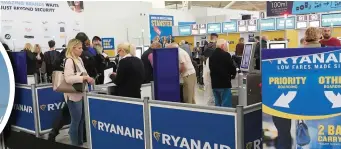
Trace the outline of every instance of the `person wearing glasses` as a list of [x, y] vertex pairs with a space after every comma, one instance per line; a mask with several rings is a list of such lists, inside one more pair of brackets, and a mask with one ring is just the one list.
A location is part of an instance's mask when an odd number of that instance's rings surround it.
[[144, 66], [142, 60], [136, 57], [132, 54], [130, 53], [135, 53], [135, 46], [134, 46], [129, 43], [125, 42], [118, 45], [117, 50], [118, 54], [120, 58], [118, 65], [117, 71], [112, 73], [110, 77], [116, 85], [116, 95], [119, 96], [137, 98], [141, 98], [141, 92], [140, 88], [144, 81], [145, 77]]

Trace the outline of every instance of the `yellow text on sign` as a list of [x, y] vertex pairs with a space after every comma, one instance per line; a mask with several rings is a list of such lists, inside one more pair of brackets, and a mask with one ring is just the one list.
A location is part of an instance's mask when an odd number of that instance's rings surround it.
[[327, 125], [327, 134], [325, 134], [325, 129], [326, 129], [324, 125], [319, 125], [318, 128], [318, 142], [341, 142], [341, 126], [339, 125]]
[[294, 85], [305, 84], [306, 80], [306, 77], [269, 77], [269, 84], [272, 85], [270, 84], [279, 85]]
[[153, 20], [151, 22], [153, 27], [154, 26], [173, 26], [173, 25], [172, 21], [168, 20]]

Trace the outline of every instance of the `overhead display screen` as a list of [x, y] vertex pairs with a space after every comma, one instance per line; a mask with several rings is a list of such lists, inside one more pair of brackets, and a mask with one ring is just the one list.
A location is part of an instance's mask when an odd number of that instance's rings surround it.
[[[278, 30], [291, 29], [295, 29], [295, 17], [293, 16], [294, 17], [289, 17], [285, 19], [284, 17], [280, 18], [276, 18], [276, 29]], [[287, 22], [286, 23], [286, 24], [283, 23]]]
[[235, 21], [231, 21], [233, 22], [224, 22], [222, 23], [222, 27], [223, 33], [226, 33], [237, 32], [237, 22]]

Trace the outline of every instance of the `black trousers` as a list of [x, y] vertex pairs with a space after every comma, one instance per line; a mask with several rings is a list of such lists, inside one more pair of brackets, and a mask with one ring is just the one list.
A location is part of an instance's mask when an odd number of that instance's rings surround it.
[[292, 139], [290, 131], [291, 129], [291, 119], [286, 119], [278, 117], [273, 116], [273, 121], [276, 128], [277, 128], [278, 134], [276, 145], [276, 149], [291, 149], [292, 143]]
[[[54, 121], [52, 131], [51, 129], [50, 137], [56, 137], [59, 133], [60, 129], [64, 126], [68, 124], [70, 124], [71, 118], [71, 116], [67, 105], [66, 103], [61, 112], [61, 115]], [[83, 139], [86, 140], [86, 128], [84, 125], [84, 128]], [[84, 113], [84, 110], [83, 111]], [[85, 126], [85, 123], [84, 124]]]

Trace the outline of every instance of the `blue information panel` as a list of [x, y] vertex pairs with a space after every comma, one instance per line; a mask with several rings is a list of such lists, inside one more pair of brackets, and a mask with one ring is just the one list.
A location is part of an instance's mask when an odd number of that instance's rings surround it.
[[[291, 17], [289, 17], [285, 19], [284, 17], [280, 18], [276, 18], [276, 29], [278, 30], [291, 29], [295, 29], [295, 16]], [[286, 21], [286, 25], [284, 24]]]
[[221, 33], [221, 23], [208, 23], [207, 26], [207, 33]]
[[89, 98], [89, 109], [91, 128], [92, 149], [103, 149], [107, 148], [124, 149], [145, 149], [144, 127], [143, 106], [142, 101], [141, 104], [137, 103], [136, 104], [130, 103], [121, 102], [114, 100], [109, 100], [97, 99], [97, 96], [96, 99], [92, 98]]
[[231, 21], [233, 22], [224, 22], [222, 23], [222, 27], [223, 33], [226, 33], [237, 32], [237, 22], [235, 21]]
[[341, 13], [336, 13], [334, 14], [322, 14], [321, 19], [322, 22], [321, 25], [323, 27], [337, 26], [341, 26]]
[[191, 35], [191, 25], [184, 25], [182, 26], [178, 26], [179, 37], [180, 36], [187, 36]]
[[52, 128], [53, 124], [57, 117], [59, 117], [61, 115], [61, 111], [63, 107], [64, 107], [66, 103], [65, 102], [63, 93], [61, 93], [53, 91], [52, 87], [49, 87], [45, 88], [37, 89], [37, 97], [39, 108], [40, 121], [41, 131], [47, 130]]
[[270, 18], [268, 19], [262, 19], [258, 22], [261, 22], [259, 23], [260, 25], [260, 29], [263, 31], [275, 30], [276, 28], [275, 29], [276, 25], [275, 27], [276, 19], [274, 18]]
[[111, 50], [115, 49], [114, 38], [102, 38], [102, 42], [103, 50]]
[[[297, 147], [322, 149], [341, 148], [341, 140], [337, 138], [340, 136], [341, 124], [341, 100], [340, 96], [341, 90], [341, 77], [340, 73], [341, 65], [341, 48], [335, 47], [330, 47], [326, 48], [300, 48], [290, 49], [262, 50], [262, 99], [263, 104], [262, 111], [267, 114], [280, 118], [273, 118], [275, 124], [281, 123], [282, 124], [278, 131], [289, 128], [294, 127], [298, 135], [293, 136], [297, 143]], [[296, 126], [290, 126], [290, 120], [296, 120]], [[279, 148], [284, 146], [279, 146]]]
[[16, 87], [15, 90], [15, 98], [13, 108], [13, 110], [11, 114], [11, 123], [12, 125], [27, 129], [28, 130], [35, 131], [34, 118], [33, 110], [32, 91], [31, 89]]
[[262, 109], [261, 109], [248, 113], [244, 114], [244, 142], [245, 144], [244, 149], [261, 149], [262, 147]]
[[193, 149], [197, 148], [200, 149], [236, 149], [235, 141], [236, 143], [235, 130], [235, 116], [231, 115], [227, 115], [201, 112], [188, 110], [175, 109], [152, 106], [150, 107], [152, 138], [152, 149], [180, 149], [178, 148]]

